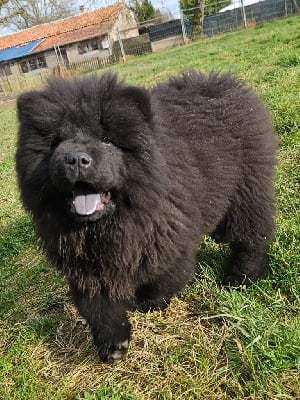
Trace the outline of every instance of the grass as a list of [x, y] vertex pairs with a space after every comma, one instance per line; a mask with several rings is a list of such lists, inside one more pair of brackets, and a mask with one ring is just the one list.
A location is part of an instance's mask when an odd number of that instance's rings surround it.
[[218, 285], [221, 267], [228, 261], [227, 246], [218, 246], [208, 238], [199, 246], [197, 280], [176, 297], [166, 311], [145, 314], [131, 313], [130, 318], [133, 327], [133, 335], [128, 357], [125, 361], [114, 366], [99, 365], [88, 328], [76, 324], [76, 311], [70, 301], [68, 289], [64, 280], [47, 262], [41, 253], [35, 240], [30, 220], [20, 205], [14, 169], [14, 158], [17, 124], [14, 106], [0, 108], [0, 174], [1, 178], [0, 209], [0, 398], [4, 400], [18, 400], [63, 399], [86, 400], [112, 399], [116, 400], [227, 399], [300, 399], [300, 198], [299, 194], [300, 158], [300, 34], [300, 16], [261, 25], [254, 28], [194, 42], [189, 45], [134, 59], [125, 64], [112, 67], [130, 82], [151, 87], [160, 80], [187, 68], [224, 71], [228, 69], [254, 87], [269, 105], [280, 140], [279, 164], [277, 169], [276, 186], [278, 204], [276, 236], [271, 246], [270, 257], [271, 273], [266, 279], [247, 289], [227, 291]]

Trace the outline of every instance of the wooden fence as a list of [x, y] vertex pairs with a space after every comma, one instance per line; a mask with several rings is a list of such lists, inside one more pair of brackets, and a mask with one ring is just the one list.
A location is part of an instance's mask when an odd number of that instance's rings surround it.
[[66, 66], [65, 70], [77, 71], [76, 70], [83, 72], [84, 70], [85, 72], [95, 70], [117, 62], [119, 61], [119, 57], [117, 55], [113, 54], [113, 55], [103, 58], [95, 57], [91, 58], [81, 61], [70, 63]]
[[41, 72], [35, 71], [35, 72], [19, 75], [0, 76], [0, 95], [4, 96], [43, 86], [52, 77], [58, 76], [67, 77], [78, 75], [82, 73], [99, 69], [119, 61], [119, 55], [116, 54], [105, 58], [94, 57], [82, 61], [70, 63], [66, 66], [59, 66], [52, 69], [48, 69]]
[[4, 95], [23, 91], [29, 89], [35, 88], [44, 85], [47, 81], [53, 74], [51, 70], [46, 70], [42, 72], [37, 72], [29, 74], [19, 75], [16, 76], [12, 75], [3, 77], [0, 77], [0, 92]]

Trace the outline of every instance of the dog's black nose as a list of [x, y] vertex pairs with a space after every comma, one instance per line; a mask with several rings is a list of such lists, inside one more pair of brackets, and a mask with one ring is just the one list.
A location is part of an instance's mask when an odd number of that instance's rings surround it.
[[81, 152], [76, 152], [74, 153], [67, 153], [65, 156], [65, 163], [69, 165], [77, 166], [81, 168], [86, 168], [90, 166], [92, 160], [90, 156], [88, 154]]

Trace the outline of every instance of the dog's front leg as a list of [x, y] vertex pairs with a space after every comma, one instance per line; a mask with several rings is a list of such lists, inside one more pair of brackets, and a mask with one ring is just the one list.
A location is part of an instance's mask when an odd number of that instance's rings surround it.
[[122, 359], [126, 353], [128, 348], [130, 337], [130, 331], [131, 327], [126, 315], [127, 305], [125, 302], [120, 302], [112, 301], [106, 297], [97, 293], [92, 296], [86, 291], [84, 292], [80, 290], [74, 284], [70, 284], [74, 302], [80, 313], [87, 321], [90, 327], [101, 361], [111, 363]]

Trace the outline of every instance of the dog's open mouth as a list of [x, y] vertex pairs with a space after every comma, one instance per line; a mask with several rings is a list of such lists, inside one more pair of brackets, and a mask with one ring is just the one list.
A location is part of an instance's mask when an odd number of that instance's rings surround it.
[[111, 193], [109, 192], [96, 193], [90, 190], [86, 189], [78, 188], [74, 188], [73, 192], [73, 203], [75, 212], [79, 215], [84, 216], [88, 216], [100, 211], [103, 211], [106, 206], [111, 200]]

